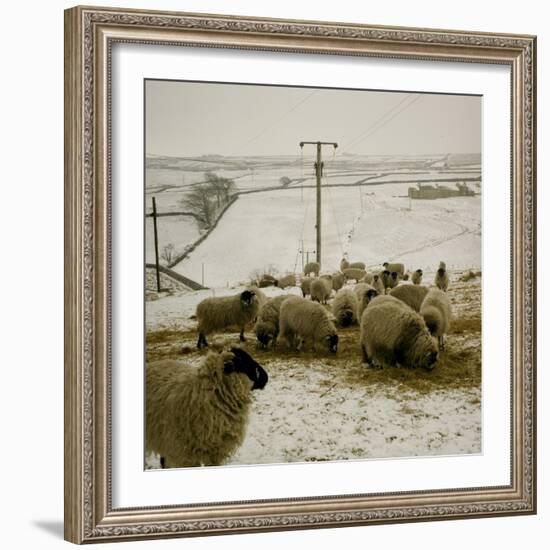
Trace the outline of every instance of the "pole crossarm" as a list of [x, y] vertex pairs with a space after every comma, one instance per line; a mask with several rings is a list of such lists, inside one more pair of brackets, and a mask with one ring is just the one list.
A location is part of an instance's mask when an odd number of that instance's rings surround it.
[[316, 146], [317, 154], [317, 159], [315, 166], [317, 184], [316, 203], [316, 258], [317, 262], [321, 267], [321, 180], [323, 167], [323, 163], [321, 159], [321, 150], [323, 145], [328, 145], [333, 146], [335, 150], [339, 145], [335, 142], [311, 141], [302, 141], [299, 143], [301, 150], [307, 144]]

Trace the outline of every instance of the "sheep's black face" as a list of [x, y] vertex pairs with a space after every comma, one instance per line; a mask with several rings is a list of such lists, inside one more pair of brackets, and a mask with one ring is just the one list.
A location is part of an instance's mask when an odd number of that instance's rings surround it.
[[443, 268], [439, 268], [437, 271], [437, 272], [439, 276], [443, 276], [445, 272], [445, 269]]
[[351, 311], [347, 311], [343, 313], [341, 320], [341, 325], [344, 327], [348, 327], [351, 325], [353, 318], [353, 314]]
[[228, 364], [227, 362], [224, 366], [224, 370], [226, 373], [235, 372], [240, 372], [246, 374], [253, 383], [252, 390], [264, 388], [268, 381], [268, 374], [250, 355], [240, 348], [232, 348], [231, 351], [234, 355], [234, 359]]
[[262, 349], [266, 349], [269, 343], [271, 338], [270, 335], [269, 335], [265, 333], [261, 332], [257, 334], [257, 338], [261, 345]]
[[373, 289], [369, 289], [366, 294], [367, 298], [367, 303], [371, 301], [374, 297], [378, 296], [378, 292], [377, 291]]
[[328, 335], [327, 340], [329, 352], [334, 353], [338, 352], [337, 351], [338, 345], [338, 336], [339, 335], [336, 334], [329, 336]]
[[384, 266], [382, 267], [387, 267], [389, 265], [388, 262], [384, 262], [382, 265]]
[[437, 363], [438, 357], [438, 352], [436, 351], [432, 351], [427, 354], [425, 358], [425, 364], [423, 365], [426, 369], [431, 370], [434, 368], [436, 363]]
[[424, 274], [423, 273], [421, 269], [417, 269], [416, 272], [417, 273], [420, 275]]
[[396, 281], [398, 277], [398, 273], [394, 271], [395, 272], [391, 272], [391, 276], [394, 281]]
[[246, 290], [241, 293], [240, 297], [241, 301], [245, 306], [249, 306], [253, 303], [256, 298], [254, 292], [247, 290]]

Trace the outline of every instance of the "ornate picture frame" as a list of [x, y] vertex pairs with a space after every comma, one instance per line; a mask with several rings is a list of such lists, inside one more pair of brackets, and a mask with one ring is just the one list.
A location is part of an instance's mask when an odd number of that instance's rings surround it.
[[[65, 539], [78, 543], [237, 533], [512, 515], [536, 513], [536, 59], [536, 37], [532, 36], [371, 26], [348, 24], [101, 8], [77, 7], [65, 11], [65, 494]], [[130, 43], [262, 51], [493, 64], [508, 66], [511, 76], [511, 259], [511, 420], [510, 485], [295, 498], [128, 508], [114, 508], [112, 500], [111, 281], [111, 130], [112, 46], [117, 43]]]

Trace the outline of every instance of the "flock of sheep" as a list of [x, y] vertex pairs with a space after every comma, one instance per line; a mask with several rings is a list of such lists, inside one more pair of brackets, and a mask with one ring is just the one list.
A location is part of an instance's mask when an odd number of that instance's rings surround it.
[[[238, 327], [240, 342], [245, 341], [244, 329], [252, 323], [260, 348], [276, 348], [279, 337], [285, 339], [288, 347], [298, 351], [308, 344], [314, 352], [324, 349], [331, 353], [338, 353], [338, 328], [359, 325], [359, 341], [363, 362], [378, 367], [394, 365], [432, 369], [437, 363], [439, 351], [444, 348], [444, 336], [449, 331], [452, 315], [450, 301], [446, 293], [449, 283], [445, 264], [441, 261], [432, 289], [422, 285], [422, 269], [409, 274], [402, 263], [384, 263], [380, 270], [367, 271], [363, 262], [350, 263], [344, 258], [337, 273], [320, 274], [320, 265], [314, 262], [306, 264], [300, 286], [303, 295], [287, 294], [268, 299], [258, 287], [275, 286], [286, 288], [297, 285], [296, 275], [290, 275], [278, 280], [268, 275], [257, 285], [232, 296], [206, 298], [198, 304], [196, 311], [199, 349], [208, 346], [207, 336], [231, 327]], [[237, 449], [244, 439], [251, 400], [251, 391], [265, 387], [269, 378], [266, 372], [244, 349], [234, 347], [228, 352], [209, 352], [198, 369], [174, 360], [163, 360], [147, 364], [146, 385], [146, 449], [161, 455], [161, 466], [180, 467], [223, 464]]]

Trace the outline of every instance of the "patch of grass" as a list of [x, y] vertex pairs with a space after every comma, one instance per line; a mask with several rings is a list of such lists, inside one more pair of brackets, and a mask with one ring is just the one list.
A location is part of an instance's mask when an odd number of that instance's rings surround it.
[[481, 316], [470, 316], [468, 317], [462, 317], [452, 320], [450, 334], [461, 334], [467, 332], [481, 333]]

